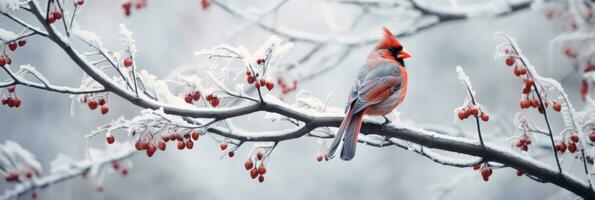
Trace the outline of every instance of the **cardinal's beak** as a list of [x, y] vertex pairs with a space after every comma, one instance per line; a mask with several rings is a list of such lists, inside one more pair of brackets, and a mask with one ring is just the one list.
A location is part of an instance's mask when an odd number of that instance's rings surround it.
[[406, 59], [411, 57], [410, 53], [405, 50], [401, 50], [398, 54], [398, 58], [402, 59]]

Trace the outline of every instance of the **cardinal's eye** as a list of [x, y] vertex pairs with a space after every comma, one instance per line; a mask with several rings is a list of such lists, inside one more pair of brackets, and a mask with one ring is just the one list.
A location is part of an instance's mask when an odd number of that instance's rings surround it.
[[396, 59], [400, 50], [398, 49], [400, 48], [395, 48], [391, 47], [388, 49], [392, 56]]

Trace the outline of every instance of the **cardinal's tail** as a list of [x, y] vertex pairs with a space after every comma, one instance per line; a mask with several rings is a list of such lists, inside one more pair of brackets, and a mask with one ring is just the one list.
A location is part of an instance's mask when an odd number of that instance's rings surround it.
[[356, 145], [358, 141], [358, 137], [361, 127], [363, 116], [363, 112], [359, 112], [359, 113], [354, 114], [350, 117], [350, 121], [345, 132], [345, 140], [343, 144], [341, 155], [341, 159], [347, 161], [352, 159], [355, 155], [356, 149]]
[[330, 159], [330, 158], [334, 157], [334, 155], [341, 141], [345, 131], [345, 128], [348, 127], [352, 117], [351, 110], [351, 108], [350, 108], [340, 126], [331, 145], [329, 150], [326, 155], [326, 158]]

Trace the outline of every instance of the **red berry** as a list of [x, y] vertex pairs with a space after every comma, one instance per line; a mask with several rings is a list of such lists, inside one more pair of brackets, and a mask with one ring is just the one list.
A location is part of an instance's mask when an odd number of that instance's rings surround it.
[[186, 143], [186, 148], [188, 149], [192, 149], [193, 148], [193, 144], [192, 140], [188, 140]]
[[528, 86], [526, 84], [522, 91], [523, 94], [529, 94], [531, 91], [531, 86]]
[[256, 89], [260, 89], [261, 85], [259, 82], [255, 82], [257, 83], [255, 85]]
[[117, 170], [118, 169], [120, 168], [120, 164], [116, 161], [112, 163], [112, 168]]
[[530, 102], [529, 100], [525, 99], [521, 99], [520, 104], [520, 106], [522, 109], [529, 108], [531, 103]]
[[98, 104], [100, 105], [104, 105], [106, 102], [105, 98], [101, 98], [98, 100]]
[[152, 144], [148, 144], [147, 147], [146, 152], [148, 157], [152, 157], [156, 151], [156, 147]]
[[528, 78], [524, 80], [526, 88], [527, 86], [530, 87], [534, 84], [534, 80], [530, 78]]
[[477, 170], [480, 169], [480, 164], [476, 164], [478, 165], [474, 165], [472, 166], [473, 170]]
[[214, 97], [212, 101], [210, 102], [213, 107], [217, 107], [219, 104], [220, 103], [218, 98]]
[[178, 141], [177, 147], [180, 151], [181, 150], [185, 148], [185, 143], [182, 141]]
[[54, 14], [50, 14], [47, 19], [48, 24], [51, 24], [55, 22], [56, 20], [53, 15]]
[[101, 114], [104, 115], [107, 113], [108, 113], [109, 109], [109, 107], [108, 106], [104, 104], [104, 105], [101, 106]]
[[578, 134], [574, 133], [572, 133], [570, 137], [571, 141], [576, 143], [577, 142], [579, 141], [579, 137]]
[[252, 169], [254, 165], [253, 164], [252, 160], [248, 159], [250, 160], [246, 160], [244, 164], [245, 169], [248, 170]]
[[201, 5], [204, 10], [206, 10], [210, 5], [211, 1], [209, 0], [201, 0]]
[[166, 142], [164, 140], [160, 140], [158, 143], [158, 148], [163, 151], [167, 150], [166, 149]]
[[20, 39], [18, 42], [18, 46], [21, 47], [25, 45], [26, 43], [26, 39], [22, 38], [24, 39]]
[[27, 171], [27, 174], [26, 172], [25, 176], [30, 179], [33, 177], [33, 173], [30, 169], [30, 171]]
[[228, 151], [228, 155], [230, 158], [234, 157], [235, 154], [234, 151], [230, 151], [229, 153]]
[[256, 168], [252, 168], [254, 169], [250, 170], [250, 175], [252, 179], [256, 178], [258, 175], [257, 169]]
[[3, 66], [7, 64], [7, 58], [6, 57], [2, 55], [1, 57], [0, 55], [0, 66]]
[[506, 65], [508, 66], [512, 66], [515, 62], [515, 58], [513, 57], [508, 57], [505, 61]]
[[553, 107], [552, 105], [553, 110], [557, 111], [558, 112], [562, 111], [561, 110], [561, 104], [558, 102], [554, 102]]
[[516, 76], [520, 76], [522, 73], [521, 69], [519, 68], [521, 67], [515, 67], [513, 71]]
[[593, 133], [591, 133], [589, 137], [589, 138], [591, 142], [595, 142], [595, 134]]
[[458, 118], [461, 120], [465, 119], [466, 117], [466, 112], [464, 110], [460, 110], [457, 114]]
[[113, 144], [115, 141], [115, 137], [112, 135], [110, 134], [106, 136], [106, 140], [108, 144]]
[[138, 151], [142, 150], [142, 146], [140, 140], [135, 143], [135, 147]]
[[223, 151], [227, 149], [228, 145], [227, 143], [221, 143], [220, 145], [220, 149]]
[[188, 133], [184, 134], [183, 137], [187, 139], [190, 138], [190, 134]]
[[95, 110], [98, 106], [98, 102], [94, 100], [89, 100], [88, 102], [88, 106], [91, 110]]
[[15, 51], [17, 47], [17, 44], [14, 42], [10, 42], [8, 45], [10, 50], [13, 51]]
[[483, 168], [480, 173], [481, 173], [481, 175], [483, 179], [483, 180], [487, 182], [489, 179], [490, 173], [489, 168]]
[[16, 98], [12, 100], [14, 102], [12, 102], [15, 108], [16, 106], [17, 108], [20, 107], [21, 103], [21, 99], [17, 98]]
[[523, 171], [519, 170], [517, 170], [516, 173], [517, 176], [521, 176], [525, 173]]
[[518, 70], [520, 70], [520, 74], [523, 75], [525, 75], [527, 72], [527, 68], [523, 67], [519, 67], [521, 68]]
[[260, 183], [264, 182], [264, 176], [260, 175], [258, 178], [258, 180]]
[[322, 154], [318, 154], [316, 158], [316, 159], [318, 162], [322, 161], [323, 157], [323, 155]]
[[128, 174], [128, 169], [127, 168], [123, 168], [121, 171], [122, 175], [125, 176]]
[[267, 81], [266, 83], [266, 87], [270, 92], [274, 87], [274, 83], [270, 81]]
[[258, 168], [257, 170], [259, 174], [263, 175], [267, 172], [266, 168], [262, 163]]
[[173, 136], [172, 134], [174, 140], [182, 141], [183, 140], [181, 135], [179, 133], [175, 132], [174, 132]]
[[255, 80], [253, 76], [247, 76], [247, 83], [249, 84], [253, 84]]
[[52, 14], [54, 18], [54, 19], [59, 20], [62, 18], [62, 14], [59, 10], [55, 10]]
[[199, 136], [198, 132], [197, 131], [193, 131], [191, 134], [193, 140], [196, 140], [194, 141], [198, 140]]
[[184, 99], [186, 103], [187, 103], [191, 104], [193, 99], [192, 100], [192, 95], [191, 94], [187, 94]]
[[122, 8], [125, 10], [130, 10], [131, 6], [131, 2], [129, 1], [127, 1], [122, 4]]
[[262, 160], [263, 156], [263, 153], [261, 152], [257, 152], [256, 158], [259, 160]]
[[6, 182], [10, 182], [17, 181], [19, 177], [18, 173], [16, 172], [7, 172], [9, 173], [5, 175], [5, 178]]
[[571, 154], [572, 153], [576, 152], [577, 148], [576, 144], [574, 143], [570, 143], [568, 146], [568, 150]]
[[198, 101], [200, 99], [200, 95], [201, 96], [199, 91], [195, 91], [192, 96], [192, 97], [194, 101]]
[[472, 106], [470, 110], [471, 114], [475, 116], [477, 116], [479, 114], [479, 110], [476, 106]]
[[129, 57], [125, 59], [124, 62], [124, 66], [126, 67], [130, 67], [133, 63], [131, 58]]
[[266, 79], [260, 79], [259, 82], [261, 86], [265, 86], [267, 82]]
[[76, 2], [77, 6], [78, 4], [79, 6], [84, 4], [85, 0], [77, 0]]
[[487, 113], [483, 112], [482, 113], [480, 116], [481, 119], [486, 122], [489, 120], [489, 115]]

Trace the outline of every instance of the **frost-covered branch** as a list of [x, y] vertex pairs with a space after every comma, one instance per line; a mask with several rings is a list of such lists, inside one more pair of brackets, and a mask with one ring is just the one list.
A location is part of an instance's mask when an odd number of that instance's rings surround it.
[[[120, 172], [125, 176], [128, 172], [130, 164], [124, 164], [126, 159], [134, 155], [135, 151], [126, 144], [113, 145], [104, 151], [95, 149], [91, 149], [92, 160], [86, 159], [77, 161], [72, 158], [65, 155], [58, 155], [51, 165], [49, 174], [45, 175], [40, 175], [41, 171], [41, 166], [29, 152], [16, 143], [11, 141], [7, 141], [4, 146], [0, 145], [0, 161], [7, 161], [4, 159], [12, 159], [16, 165], [22, 162], [21, 169], [6, 169], [6, 163], [0, 163], [0, 172], [5, 175], [6, 179], [14, 177], [13, 180], [17, 182], [14, 188], [6, 191], [0, 195], [0, 199], [5, 200], [16, 199], [30, 193], [34, 199], [37, 195], [37, 191], [58, 183], [78, 177], [86, 178], [96, 185], [98, 190], [102, 188], [101, 184], [103, 177], [110, 167]], [[14, 160], [14, 156], [19, 156], [27, 160]], [[35, 169], [32, 175], [27, 169]], [[18, 174], [19, 170], [25, 172], [21, 175]], [[34, 168], [26, 167], [28, 166], [35, 166]], [[122, 165], [129, 165], [127, 167]]]

